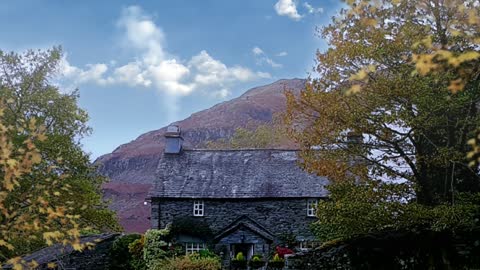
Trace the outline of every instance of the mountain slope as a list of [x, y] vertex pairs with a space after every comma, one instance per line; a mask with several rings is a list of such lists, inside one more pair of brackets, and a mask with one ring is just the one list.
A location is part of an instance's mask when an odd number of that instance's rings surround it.
[[[136, 139], [115, 149], [112, 153], [104, 155], [98, 158], [96, 163], [100, 165], [99, 169], [102, 174], [109, 177], [111, 181], [104, 186], [104, 196], [112, 200], [111, 208], [118, 212], [121, 223], [127, 232], [142, 232], [149, 228], [149, 205], [144, 205], [144, 200], [147, 195], [149, 187], [155, 178], [155, 172], [160, 159], [163, 155], [165, 126], [163, 128], [143, 134]], [[285, 101], [284, 91], [288, 89], [297, 92], [304, 88], [306, 80], [300, 79], [292, 79], [290, 80], [280, 80], [271, 84], [254, 88], [249, 90], [239, 97], [216, 105], [208, 109], [195, 113], [183, 120], [175, 123], [180, 126], [185, 142], [185, 147], [195, 148], [205, 142], [231, 136], [236, 128], [245, 126], [249, 122], [263, 123], [271, 121], [274, 114], [285, 110]]]

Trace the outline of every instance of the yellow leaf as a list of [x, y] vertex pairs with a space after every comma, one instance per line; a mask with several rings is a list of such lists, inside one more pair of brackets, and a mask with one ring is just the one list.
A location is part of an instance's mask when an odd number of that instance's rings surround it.
[[9, 165], [11, 167], [15, 167], [17, 164], [18, 163], [17, 160], [13, 159], [8, 159], [7, 161], [7, 165]]
[[435, 53], [438, 55], [440, 60], [447, 60], [451, 58], [452, 56], [452, 52], [451, 52], [447, 50], [439, 50]]
[[448, 88], [453, 94], [456, 94], [457, 92], [462, 91], [465, 85], [461, 78], [450, 82], [450, 84]]
[[424, 75], [423, 76], [427, 74], [436, 68], [437, 68], [437, 65], [432, 61], [434, 56], [434, 55], [427, 54], [417, 55], [413, 54], [413, 61], [414, 61], [416, 65], [416, 69], [420, 75]]
[[480, 57], [480, 53], [475, 51], [472, 51], [461, 54], [458, 58], [459, 62], [464, 62], [478, 59]]
[[35, 260], [33, 260], [29, 263], [29, 267], [32, 269], [36, 269], [39, 265]]
[[72, 246], [74, 250], [81, 251], [83, 250], [83, 245], [82, 245], [79, 243], [73, 243]]
[[10, 250], [13, 250], [14, 249], [13, 245], [12, 245], [9, 243], [1, 239], [0, 240], [0, 246], [3, 246]]
[[37, 164], [41, 162], [41, 155], [38, 153], [34, 152], [33, 154], [32, 152], [32, 156], [31, 159], [32, 163]]
[[56, 268], [56, 264], [57, 263], [51, 262], [47, 264], [47, 266], [49, 269], [53, 269]]
[[369, 74], [364, 70], [363, 69], [361, 70], [357, 73], [352, 75], [353, 76], [350, 76], [349, 80], [361, 80], [365, 79], [365, 77]]
[[357, 84], [355, 85], [354, 85], [347, 91], [347, 95], [354, 94], [355, 94], [361, 91], [361, 86]]
[[5, 177], [4, 180], [4, 185], [5, 189], [9, 190], [7, 191], [12, 191], [14, 187], [14, 184], [13, 183], [9, 178]]

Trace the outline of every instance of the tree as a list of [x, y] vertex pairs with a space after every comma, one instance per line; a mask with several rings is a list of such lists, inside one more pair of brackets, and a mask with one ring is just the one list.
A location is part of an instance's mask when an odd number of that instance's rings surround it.
[[[35, 148], [38, 152], [31, 170], [18, 176], [15, 190], [6, 190], [12, 211], [23, 211], [25, 202], [31, 208], [37, 200], [43, 201], [46, 208], [57, 205], [70, 216], [75, 217], [76, 230], [87, 228], [102, 230], [120, 230], [114, 211], [109, 211], [101, 196], [101, 184], [106, 180], [97, 174], [94, 167], [90, 164], [88, 155], [81, 149], [80, 139], [89, 134], [90, 128], [86, 125], [88, 114], [77, 106], [78, 92], [63, 93], [50, 81], [56, 73], [62, 54], [60, 47], [46, 51], [29, 51], [23, 54], [0, 52], [0, 99], [5, 101], [2, 122], [12, 131], [7, 134], [14, 149], [25, 149], [23, 145], [29, 133], [24, 126], [29, 123], [43, 127], [42, 140], [35, 141]], [[0, 254], [6, 257], [22, 254], [44, 245], [64, 238], [60, 237], [45, 238], [46, 229], [42, 226], [32, 231], [25, 230], [22, 234], [12, 235], [10, 244], [15, 248], [9, 251], [0, 249]], [[54, 223], [47, 223], [49, 230], [61, 232], [57, 235], [64, 235], [68, 226], [54, 219]], [[33, 214], [22, 217], [27, 224], [38, 225], [39, 219]], [[43, 180], [50, 183], [40, 184]]]
[[[1, 102], [0, 107], [0, 159], [1, 172], [0, 201], [0, 249], [1, 260], [11, 264], [17, 269], [33, 268], [37, 266], [36, 262], [27, 262], [12, 256], [22, 251], [21, 244], [33, 241], [40, 241], [50, 245], [57, 241], [72, 245], [77, 250], [81, 250], [84, 246], [79, 242], [80, 230], [80, 216], [76, 215], [73, 207], [67, 202], [58, 199], [62, 194], [73, 195], [72, 187], [62, 180], [67, 176], [57, 171], [55, 178], [47, 177], [30, 178], [31, 174], [41, 165], [42, 161], [41, 153], [35, 144], [46, 140], [45, 131], [45, 126], [37, 124], [36, 120], [32, 118], [27, 122], [14, 126], [5, 124], [3, 116], [6, 106]], [[54, 165], [43, 168], [48, 175], [57, 169]], [[20, 143], [15, 143], [16, 139]]]
[[475, 129], [480, 123], [477, 105], [480, 100], [478, 49], [478, 8], [474, 8], [476, 1], [407, 1], [385, 0], [376, 5], [366, 1], [349, 1], [351, 8], [341, 12], [321, 33], [330, 46], [326, 51], [317, 53], [317, 76], [297, 98], [293, 93], [288, 94], [287, 122], [294, 125], [290, 133], [301, 144], [304, 167], [310, 171], [327, 176], [334, 181], [367, 181], [378, 180], [401, 181], [412, 185], [415, 191], [415, 199], [423, 205], [435, 205], [446, 202], [454, 203], [456, 192], [480, 192], [480, 183], [477, 169], [469, 167], [466, 156], [468, 139], [474, 136]]

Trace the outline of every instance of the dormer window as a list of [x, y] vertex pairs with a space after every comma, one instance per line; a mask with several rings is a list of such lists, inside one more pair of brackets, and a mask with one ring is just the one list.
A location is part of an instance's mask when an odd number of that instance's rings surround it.
[[201, 200], [195, 200], [193, 206], [193, 216], [204, 216], [204, 202]]
[[315, 217], [316, 215], [316, 207], [318, 203], [318, 200], [316, 199], [311, 199], [307, 200], [307, 216], [311, 217]]

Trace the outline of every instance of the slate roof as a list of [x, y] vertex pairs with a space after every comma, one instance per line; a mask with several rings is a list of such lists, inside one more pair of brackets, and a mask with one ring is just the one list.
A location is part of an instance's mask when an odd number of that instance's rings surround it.
[[227, 235], [237, 230], [242, 227], [245, 227], [254, 232], [260, 235], [264, 238], [273, 242], [275, 238], [274, 234], [273, 234], [264, 227], [247, 216], [243, 215], [234, 221], [229, 225], [220, 231], [214, 238], [215, 241], [218, 241], [223, 238]]
[[150, 198], [299, 198], [306, 197], [311, 198], [326, 197], [328, 193], [325, 187], [328, 183], [327, 178], [314, 175], [305, 172], [297, 164], [297, 151], [293, 150], [261, 149], [245, 149], [241, 150], [184, 150], [179, 154], [171, 155], [166, 153], [161, 160], [157, 169], [157, 178], [149, 194]]

